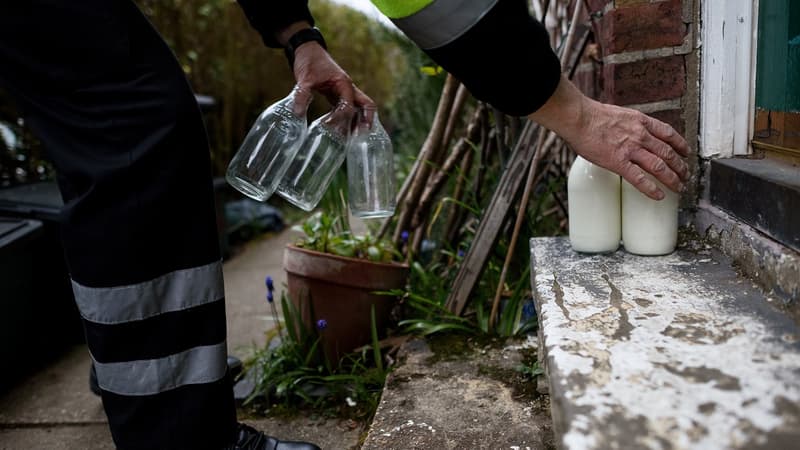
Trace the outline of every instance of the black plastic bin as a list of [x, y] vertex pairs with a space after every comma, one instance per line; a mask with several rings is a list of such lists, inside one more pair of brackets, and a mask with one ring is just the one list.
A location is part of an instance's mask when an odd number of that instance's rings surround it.
[[33, 296], [36, 302], [41, 308], [37, 325], [43, 335], [52, 340], [50, 345], [55, 346], [57, 342], [62, 346], [84, 342], [84, 334], [78, 311], [74, 301], [68, 270], [64, 259], [63, 248], [61, 244], [59, 218], [63, 202], [56, 183], [52, 182], [41, 182], [0, 189], [0, 218], [23, 219], [31, 219], [41, 222], [43, 232], [38, 245], [32, 249], [34, 260], [30, 275], [34, 278]]
[[44, 236], [44, 226], [39, 220], [0, 218], [0, 360], [3, 368], [0, 372], [0, 391], [4, 390], [13, 381], [33, 366], [52, 355], [61, 344], [48, 348], [49, 330], [45, 328], [42, 318], [42, 303], [36, 292], [37, 281], [36, 276], [37, 256], [41, 250]]

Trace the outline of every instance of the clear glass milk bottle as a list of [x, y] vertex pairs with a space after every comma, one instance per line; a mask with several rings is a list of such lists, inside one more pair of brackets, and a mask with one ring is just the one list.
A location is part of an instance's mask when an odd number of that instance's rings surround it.
[[627, 181], [623, 181], [622, 190], [622, 240], [626, 251], [638, 255], [651, 256], [668, 254], [674, 251], [677, 243], [679, 195], [668, 188], [650, 176], [664, 193], [665, 197], [661, 200], [654, 200], [646, 196]]
[[395, 197], [393, 159], [393, 147], [389, 137], [379, 120], [377, 110], [373, 107], [364, 107], [359, 113], [359, 119], [347, 148], [347, 157], [348, 195], [351, 212], [354, 216], [362, 218], [378, 218], [391, 216], [394, 212], [395, 206]]
[[341, 166], [346, 156], [346, 146], [349, 139], [356, 111], [355, 107], [344, 101], [340, 101], [332, 111], [314, 121], [309, 128], [307, 136], [279, 183], [277, 189], [279, 195], [294, 205], [306, 211], [310, 211], [318, 204], [331, 182], [336, 172]]
[[568, 176], [568, 193], [569, 237], [572, 248], [576, 251], [586, 253], [605, 253], [617, 251], [621, 237], [621, 214], [620, 181], [619, 176], [578, 156], [573, 163]]
[[309, 92], [296, 85], [288, 96], [270, 106], [262, 112], [249, 131], [239, 149], [229, 164], [226, 175], [227, 182], [247, 196], [259, 201], [264, 201], [273, 194], [281, 178], [294, 158], [307, 132], [306, 111], [313, 97]]

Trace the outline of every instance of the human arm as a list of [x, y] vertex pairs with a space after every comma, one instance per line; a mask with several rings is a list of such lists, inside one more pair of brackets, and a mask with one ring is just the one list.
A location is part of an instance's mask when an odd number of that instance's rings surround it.
[[575, 151], [586, 159], [620, 175], [647, 196], [660, 200], [665, 195], [645, 173], [651, 174], [669, 188], [677, 192], [683, 189], [683, 181], [689, 177], [688, 167], [681, 157], [687, 157], [689, 150], [686, 141], [670, 126], [635, 110], [601, 103], [586, 97], [567, 78], [562, 76], [559, 85], [544, 105], [528, 116], [532, 120], [555, 132], [565, 139]]
[[[469, 26], [452, 27], [456, 11], [439, 15], [440, 26], [433, 34], [430, 27], [419, 26], [418, 15], [394, 21], [406, 34], [419, 45], [438, 63], [466, 85], [475, 97], [491, 104], [507, 114], [526, 116], [563, 137], [578, 154], [601, 166], [618, 173], [647, 195], [659, 199], [664, 195], [643, 172], [649, 172], [671, 189], [679, 191], [689, 172], [680, 156], [687, 156], [688, 150], [685, 140], [668, 125], [630, 109], [600, 103], [586, 97], [562, 75], [559, 61], [550, 46], [547, 30], [529, 15], [525, 1], [519, 0], [477, 0], [470, 5], [486, 5], [486, 9], [478, 13], [479, 21], [463, 22]], [[437, 31], [449, 27], [459, 32], [448, 38], [433, 42], [442, 34]], [[436, 0], [434, 7], [441, 8], [449, 4], [461, 8], [460, 3]]]

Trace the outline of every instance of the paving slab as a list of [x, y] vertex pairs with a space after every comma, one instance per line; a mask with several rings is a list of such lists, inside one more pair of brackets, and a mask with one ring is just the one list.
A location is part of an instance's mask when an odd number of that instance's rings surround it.
[[0, 428], [0, 450], [31, 450], [35, 449], [48, 450], [111, 450], [115, 448], [107, 425], [103, 424], [66, 425], [43, 427], [39, 426], [33, 427]]
[[535, 340], [498, 346], [484, 346], [474, 343], [466, 343], [463, 350], [453, 352], [452, 347], [462, 347], [460, 343], [435, 352], [423, 340], [415, 340], [403, 345], [399, 355], [400, 365], [392, 372], [387, 380], [381, 401], [368, 435], [362, 448], [371, 450], [414, 449], [500, 449], [537, 450], [554, 447], [547, 398], [537, 394], [534, 383], [523, 376], [516, 368], [522, 364], [524, 350], [535, 352]]
[[69, 349], [65, 354], [50, 365], [20, 383], [0, 398], [0, 426], [8, 426], [46, 424], [90, 424], [104, 423], [106, 419], [100, 398], [89, 391], [88, 379], [90, 360], [88, 349], [81, 345]]
[[223, 271], [226, 294], [226, 304], [228, 335], [228, 353], [243, 357], [249, 355], [254, 345], [262, 347], [265, 343], [265, 332], [274, 326], [273, 316], [266, 301], [265, 277], [269, 275], [274, 279], [276, 306], [280, 315], [280, 298], [285, 286], [286, 277], [283, 267], [283, 252], [287, 244], [295, 241], [300, 234], [288, 228], [280, 233], [265, 235], [250, 242], [237, 254], [224, 264]]
[[797, 323], [783, 313], [752, 282], [739, 276], [724, 256], [701, 245], [691, 245], [665, 257], [641, 257], [619, 251], [610, 255], [583, 255], [572, 251], [567, 238], [535, 238], [530, 241], [533, 267], [532, 276], [549, 381], [556, 438], [564, 449], [795, 449], [800, 441], [800, 330]]

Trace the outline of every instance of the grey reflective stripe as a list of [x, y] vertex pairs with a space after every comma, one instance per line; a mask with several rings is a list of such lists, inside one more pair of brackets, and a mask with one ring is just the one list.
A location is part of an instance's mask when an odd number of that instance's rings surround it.
[[227, 353], [226, 342], [215, 345], [196, 347], [183, 352], [157, 359], [107, 363], [94, 362], [99, 386], [103, 389], [121, 395], [136, 396], [153, 395], [186, 385], [210, 383], [217, 381], [225, 375], [227, 368]]
[[221, 261], [193, 268], [175, 271], [149, 281], [125, 286], [100, 288], [86, 287], [72, 280], [72, 285], [78, 307], [85, 320], [103, 324], [115, 324], [144, 319], [167, 312], [182, 310], [220, 300], [224, 297], [224, 290]]
[[472, 28], [499, 0], [437, 0], [411, 16], [392, 20], [404, 33], [423, 49], [434, 49], [445, 45], [460, 37]]

